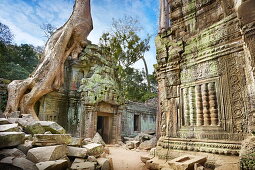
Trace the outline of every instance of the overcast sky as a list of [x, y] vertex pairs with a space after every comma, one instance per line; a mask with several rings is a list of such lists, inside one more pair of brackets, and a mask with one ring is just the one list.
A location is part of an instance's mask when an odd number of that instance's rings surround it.
[[[58, 27], [62, 26], [68, 19], [72, 11], [74, 0], [0, 0], [0, 22], [10, 27], [11, 31], [15, 35], [14, 42], [18, 44], [25, 43], [31, 44], [35, 46], [43, 46], [46, 40], [40, 26], [44, 23], [50, 23], [55, 26]], [[152, 65], [156, 63], [154, 39], [157, 33], [158, 23], [158, 0], [92, 0], [92, 16], [94, 27], [88, 38], [92, 43], [97, 44], [100, 36], [110, 28], [112, 20], [112, 18], [120, 18], [126, 15], [131, 16], [139, 20], [144, 29], [145, 30], [139, 34], [143, 38], [148, 33], [154, 35], [150, 43], [151, 50], [144, 55], [148, 64], [150, 73], [154, 70]], [[140, 61], [133, 66], [136, 68], [143, 68], [143, 63]]]

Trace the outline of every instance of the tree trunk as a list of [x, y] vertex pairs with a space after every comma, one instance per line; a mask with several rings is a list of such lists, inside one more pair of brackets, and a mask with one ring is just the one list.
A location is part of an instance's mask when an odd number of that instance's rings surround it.
[[151, 86], [150, 82], [149, 77], [148, 69], [146, 61], [144, 57], [142, 57], [143, 62], [145, 67], [146, 78], [147, 80], [148, 89], [151, 93]]
[[87, 43], [87, 37], [93, 28], [93, 27], [90, 9], [90, 0], [76, 0], [75, 3], [72, 14], [66, 23], [55, 32], [49, 39], [46, 44], [43, 55], [42, 61], [31, 75], [30, 77], [24, 80], [15, 80], [11, 82], [8, 86], [8, 100], [5, 112], [5, 115], [8, 117], [12, 112], [19, 111], [23, 114], [32, 114], [35, 119], [39, 119], [38, 118], [34, 109], [35, 104], [40, 98], [48, 93], [59, 89], [63, 83], [64, 79], [64, 63], [68, 56], [72, 56], [73, 58], [77, 58], [82, 49], [84, 48]]

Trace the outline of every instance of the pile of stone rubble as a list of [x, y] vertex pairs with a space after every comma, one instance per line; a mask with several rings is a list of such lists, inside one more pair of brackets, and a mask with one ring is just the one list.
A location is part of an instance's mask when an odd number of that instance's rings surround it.
[[106, 147], [100, 135], [97, 133], [93, 139], [88, 138], [83, 140], [79, 138], [75, 138], [68, 134], [66, 134], [64, 128], [54, 122], [48, 121], [37, 121], [33, 119], [31, 115], [22, 115], [22, 118], [0, 118], [0, 169], [27, 170], [63, 170], [67, 169], [74, 170], [78, 169], [95, 170], [113, 170], [112, 159], [108, 157], [109, 152], [109, 148]]
[[149, 150], [155, 147], [156, 147], [157, 141], [156, 137], [153, 135], [149, 133], [139, 133], [136, 137], [132, 138], [126, 137], [124, 137], [125, 145], [126, 148], [132, 150], [138, 149], [143, 150]]

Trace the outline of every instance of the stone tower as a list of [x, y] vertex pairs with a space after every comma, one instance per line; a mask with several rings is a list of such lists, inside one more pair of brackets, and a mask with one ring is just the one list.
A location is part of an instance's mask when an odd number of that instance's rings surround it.
[[[213, 153], [238, 155], [240, 148], [241, 141], [254, 130], [255, 83], [254, 81], [255, 53], [255, 0], [242, 1], [228, 0], [161, 0], [160, 21], [159, 33], [156, 38], [157, 56], [157, 63], [156, 67], [159, 90], [159, 102], [160, 113], [159, 117], [160, 125], [160, 137], [157, 150], [177, 149], [208, 152]], [[161, 154], [161, 158], [167, 155]]]

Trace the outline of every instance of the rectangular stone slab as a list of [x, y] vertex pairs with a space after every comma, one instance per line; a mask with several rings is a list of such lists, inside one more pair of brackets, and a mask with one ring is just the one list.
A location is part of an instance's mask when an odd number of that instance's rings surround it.
[[65, 144], [67, 145], [71, 143], [72, 142], [72, 138], [70, 134], [35, 134], [34, 137], [34, 145], [37, 146], [50, 146], [60, 144]]

